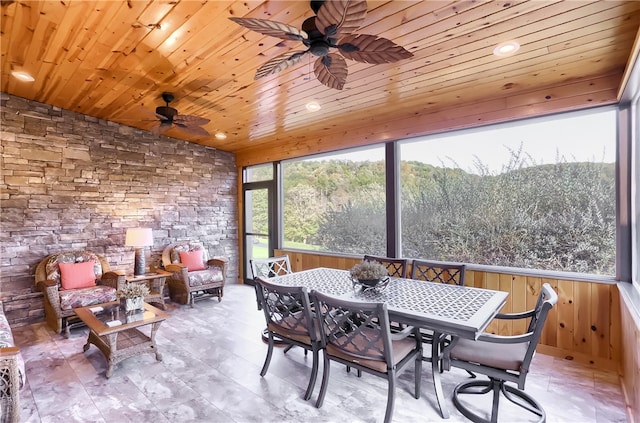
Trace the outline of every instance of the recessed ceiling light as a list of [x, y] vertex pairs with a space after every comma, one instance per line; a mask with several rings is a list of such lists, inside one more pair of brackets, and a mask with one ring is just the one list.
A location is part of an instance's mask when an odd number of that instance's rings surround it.
[[508, 41], [499, 44], [494, 48], [493, 53], [495, 55], [501, 57], [509, 56], [515, 54], [519, 50], [520, 46], [518, 42], [514, 41]]
[[31, 82], [35, 81], [35, 78], [30, 75], [29, 73], [22, 71], [12, 71], [11, 74], [16, 78], [22, 81], [27, 82]]
[[306, 109], [312, 112], [313, 112], [317, 111], [321, 109], [321, 107], [319, 103], [315, 101], [311, 101], [306, 104]]
[[219, 140], [225, 140], [227, 137], [227, 135], [221, 132], [217, 132], [216, 134], [215, 132], [215, 138]]

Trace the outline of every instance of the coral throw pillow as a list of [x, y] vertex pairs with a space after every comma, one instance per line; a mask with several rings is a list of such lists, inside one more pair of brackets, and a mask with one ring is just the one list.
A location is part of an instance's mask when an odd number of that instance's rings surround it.
[[206, 269], [203, 259], [203, 250], [196, 250], [192, 251], [186, 252], [181, 251], [179, 254], [181, 263], [187, 266], [188, 271], [193, 271], [202, 270]]
[[96, 277], [94, 271], [95, 261], [93, 260], [77, 263], [59, 263], [59, 267], [61, 275], [61, 283], [63, 289], [74, 289], [91, 287], [96, 285]]

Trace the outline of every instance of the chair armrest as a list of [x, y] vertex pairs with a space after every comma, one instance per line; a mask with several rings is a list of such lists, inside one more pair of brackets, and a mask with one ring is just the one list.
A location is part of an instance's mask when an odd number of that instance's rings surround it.
[[175, 264], [170, 264], [165, 266], [165, 270], [169, 272], [174, 273], [178, 272], [179, 274], [184, 268], [186, 271], [187, 267], [183, 264], [179, 263], [173, 263]]
[[38, 282], [37, 286], [41, 291], [50, 290], [48, 289], [53, 288], [57, 291], [59, 287], [57, 282], [53, 280], [44, 280], [39, 282]]
[[511, 344], [527, 342], [531, 340], [534, 334], [530, 333], [518, 335], [509, 336], [490, 334], [484, 333], [478, 337], [478, 341], [488, 342], [502, 344]]
[[19, 347], [14, 346], [10, 346], [8, 347], [4, 347], [0, 348], [0, 357], [4, 357], [17, 356], [17, 355], [20, 351]]
[[98, 280], [98, 284], [109, 286], [117, 290], [123, 287], [126, 282], [126, 277], [124, 271], [117, 270], [115, 271], [111, 271], [104, 273], [100, 279]]
[[188, 281], [188, 269], [186, 265], [179, 263], [175, 263], [164, 266], [166, 271], [171, 272], [174, 280], [180, 280], [184, 282]]
[[6, 347], [0, 348], [0, 370], [4, 375], [1, 382], [3, 385], [1, 389], [3, 393], [10, 393], [11, 396], [18, 396], [17, 391], [23, 388], [25, 381], [25, 367], [23, 358], [18, 347], [16, 346], [10, 346]]
[[210, 259], [206, 262], [207, 266], [214, 266], [219, 267], [222, 269], [223, 277], [227, 278], [226, 277], [229, 259], [222, 257], [215, 257]]
[[56, 281], [52, 280], [39, 281], [37, 286], [44, 294], [47, 298], [53, 309], [57, 317], [59, 317], [60, 311], [59, 285]]
[[497, 319], [511, 320], [528, 318], [533, 316], [535, 312], [535, 310], [531, 310], [527, 311], [514, 313], [499, 313], [494, 317]]
[[407, 327], [402, 330], [403, 331], [395, 332], [391, 333], [391, 340], [395, 341], [404, 339], [405, 338], [415, 333], [416, 332], [418, 332], [418, 337], [419, 335], [419, 330], [416, 330], [416, 328], [412, 326], [407, 326]]

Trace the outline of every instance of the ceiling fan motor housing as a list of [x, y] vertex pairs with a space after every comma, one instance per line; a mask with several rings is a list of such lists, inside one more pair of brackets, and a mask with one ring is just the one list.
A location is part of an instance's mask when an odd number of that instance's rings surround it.
[[[178, 113], [176, 109], [168, 106], [158, 106], [156, 109], [156, 114], [166, 117], [169, 124], [172, 122], [174, 118]], [[167, 123], [168, 122], [163, 122], [163, 123]]]
[[302, 25], [302, 29], [308, 34], [309, 38], [306, 43], [309, 48], [309, 52], [315, 56], [321, 57], [326, 56], [329, 52], [329, 43], [325, 39], [323, 34], [317, 29], [315, 21], [317, 17], [313, 16], [305, 20]]

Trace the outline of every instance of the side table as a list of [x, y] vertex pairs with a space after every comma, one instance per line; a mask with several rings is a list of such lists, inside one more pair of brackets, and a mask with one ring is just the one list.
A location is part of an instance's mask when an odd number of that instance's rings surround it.
[[152, 272], [137, 276], [130, 274], [126, 276], [126, 283], [146, 283], [150, 292], [145, 298], [146, 303], [154, 303], [159, 305], [165, 311], [164, 290], [166, 279], [172, 273], [160, 269], [156, 269]]

